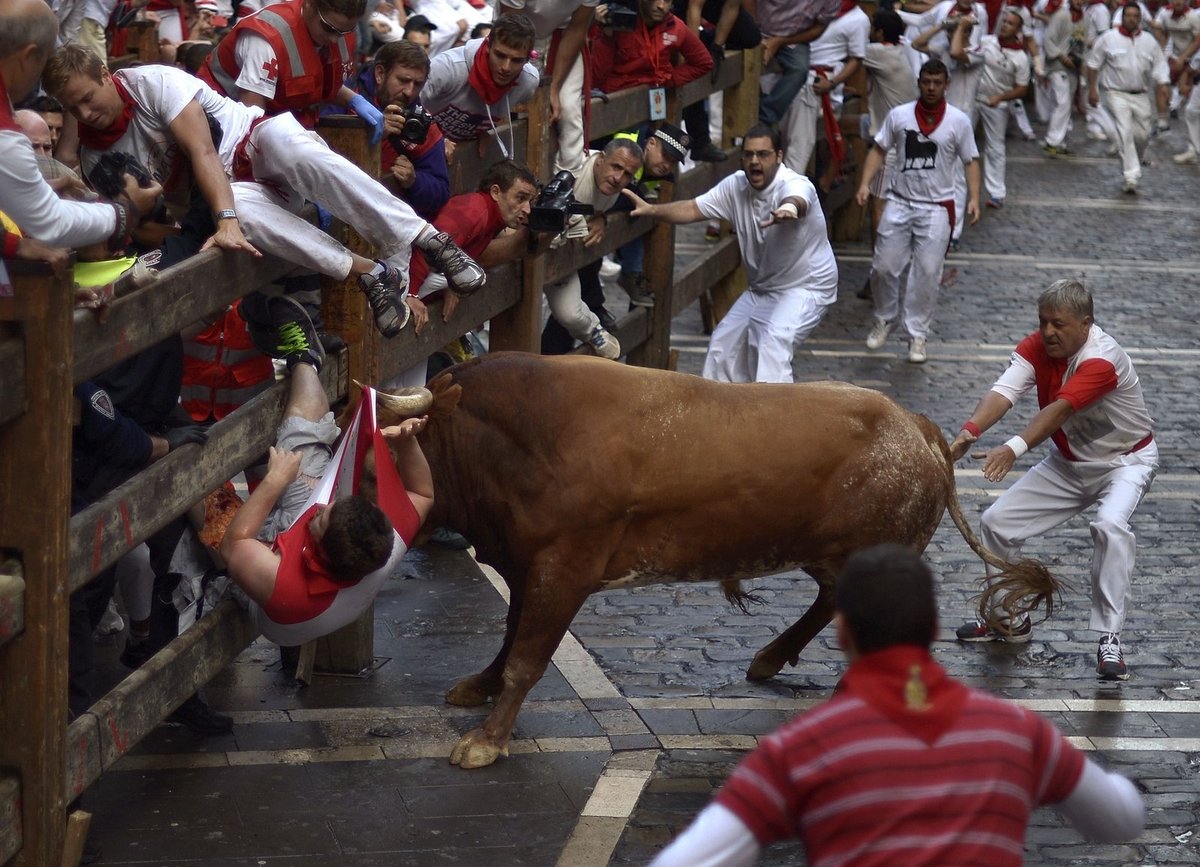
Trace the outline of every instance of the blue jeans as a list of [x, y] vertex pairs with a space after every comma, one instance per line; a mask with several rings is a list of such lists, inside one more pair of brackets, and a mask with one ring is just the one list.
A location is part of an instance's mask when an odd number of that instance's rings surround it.
[[810, 44], [795, 44], [781, 47], [776, 55], [782, 70], [780, 77], [769, 92], [760, 99], [759, 122], [766, 124], [775, 125], [779, 123], [806, 81], [809, 69]]
[[644, 269], [644, 238], [639, 237], [617, 249], [617, 257], [623, 273], [642, 273]]

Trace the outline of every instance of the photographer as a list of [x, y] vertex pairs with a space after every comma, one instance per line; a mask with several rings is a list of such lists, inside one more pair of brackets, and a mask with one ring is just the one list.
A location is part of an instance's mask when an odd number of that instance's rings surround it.
[[[626, 139], [614, 139], [600, 152], [596, 152], [587, 157], [573, 191], [574, 200], [579, 204], [593, 207], [594, 215], [587, 218], [577, 214], [567, 218], [567, 227], [560, 237], [566, 240], [582, 240], [584, 247], [593, 247], [602, 240], [607, 221], [606, 212], [612, 208], [621, 192], [631, 182], [642, 166], [643, 152], [636, 142]], [[622, 354], [618, 340], [600, 324], [599, 317], [582, 301], [580, 275], [575, 273], [568, 278], [546, 286], [545, 290], [553, 318], [574, 338], [588, 344], [596, 355], [614, 360]], [[538, 208], [546, 208], [548, 197], [545, 191], [538, 201]]]
[[446, 158], [445, 140], [439, 127], [419, 104], [419, 95], [429, 75], [430, 63], [428, 56], [420, 46], [408, 41], [402, 40], [384, 45], [376, 55], [373, 65], [359, 76], [360, 91], [384, 112], [385, 134], [381, 144], [381, 182], [427, 220], [432, 220], [451, 196]]
[[670, 0], [639, 0], [637, 21], [632, 30], [619, 30], [612, 26], [612, 15], [622, 7], [614, 5], [609, 7], [601, 23], [602, 29], [592, 45], [592, 74], [596, 87], [608, 93], [641, 85], [677, 88], [697, 79], [713, 68], [713, 58], [698, 36], [689, 29], [684, 22], [672, 13]]

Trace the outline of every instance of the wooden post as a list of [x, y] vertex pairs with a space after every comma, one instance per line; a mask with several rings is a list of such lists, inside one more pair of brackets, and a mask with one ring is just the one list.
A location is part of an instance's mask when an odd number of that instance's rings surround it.
[[[348, 348], [349, 403], [353, 404], [359, 398], [359, 389], [353, 385], [353, 379], [368, 385], [381, 382], [381, 347], [383, 339], [375, 326], [373, 314], [363, 292], [359, 288], [354, 277], [342, 281], [324, 280], [322, 314], [327, 328], [342, 337]], [[357, 673], [370, 666], [373, 659], [373, 635], [374, 609], [371, 605], [359, 620], [320, 640], [316, 654], [318, 668], [338, 673]], [[380, 158], [379, 145], [371, 145], [364, 123], [356, 117], [323, 118], [318, 131], [330, 147], [375, 178], [379, 175]], [[339, 240], [353, 252], [371, 258], [375, 251], [359, 233], [349, 226], [342, 226]], [[322, 668], [321, 661], [327, 661], [332, 667]]]
[[[492, 319], [490, 326], [490, 347], [492, 351], [509, 350], [540, 352], [540, 337], [542, 328], [543, 290], [546, 274], [546, 254], [525, 257], [522, 262], [522, 294], [517, 304]], [[551, 136], [549, 124], [534, 121], [549, 115], [548, 88], [540, 88], [529, 104], [529, 123], [526, 154], [526, 164], [539, 179], [549, 178], [551, 171]]]
[[25, 630], [0, 651], [0, 767], [14, 768], [20, 776], [23, 844], [15, 863], [23, 865], [56, 865], [61, 863], [66, 823], [63, 777], [66, 760], [68, 604], [68, 518], [70, 513], [73, 343], [72, 292], [53, 277], [47, 266], [8, 262], [15, 286], [14, 314], [21, 323], [25, 342], [26, 394], [34, 395], [23, 414], [0, 429], [0, 548], [12, 550], [21, 561], [25, 584]]
[[157, 63], [160, 58], [157, 23], [149, 21], [134, 21], [127, 26], [127, 46], [136, 55], [139, 62], [144, 63]]

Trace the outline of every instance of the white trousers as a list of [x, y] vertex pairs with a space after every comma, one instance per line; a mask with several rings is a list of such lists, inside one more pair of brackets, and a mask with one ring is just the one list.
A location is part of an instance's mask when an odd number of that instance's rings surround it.
[[1115, 145], [1118, 138], [1115, 122], [1103, 103], [1104, 89], [1100, 90], [1102, 101], [1100, 105], [1095, 107], [1089, 106], [1087, 116], [1088, 129], [1101, 134]]
[[[307, 130], [290, 114], [281, 114], [259, 124], [252, 130], [247, 148], [254, 178], [291, 212], [297, 213], [305, 200], [318, 202], [337, 218], [354, 228], [378, 250], [380, 258], [407, 275], [411, 245], [428, 224], [405, 203], [344, 157], [330, 149], [314, 132]], [[327, 275], [344, 277], [349, 269], [348, 263], [340, 275], [318, 264], [302, 261], [309, 243], [329, 249], [320, 237], [329, 238], [312, 225], [299, 221], [308, 228], [302, 229], [293, 222], [284, 233], [259, 224], [257, 229], [266, 236], [279, 235], [288, 240], [289, 258]]]
[[1002, 200], [1006, 197], [1006, 148], [1005, 137], [1010, 109], [1008, 103], [1002, 103], [994, 108], [982, 103], [977, 107], [980, 113], [984, 144], [983, 179], [985, 188], [990, 196]]
[[567, 279], [545, 286], [544, 290], [550, 307], [551, 315], [577, 340], [585, 341], [592, 330], [600, 324], [598, 318], [581, 299], [581, 285], [577, 274], [573, 274]]
[[561, 111], [557, 122], [558, 128], [558, 151], [555, 158], [555, 171], [567, 170], [577, 177], [584, 163], [584, 107], [582, 90], [584, 81], [584, 68], [582, 52], [569, 71], [563, 82], [560, 92]]
[[1103, 92], [1104, 104], [1115, 121], [1124, 180], [1128, 182], [1137, 182], [1141, 176], [1141, 160], [1149, 141], [1153, 116], [1151, 98], [1148, 93], [1134, 94], [1112, 90]]
[[1064, 144], [1070, 122], [1073, 96], [1079, 79], [1076, 74], [1062, 69], [1057, 69], [1049, 72], [1047, 76], [1048, 85], [1049, 118], [1045, 140], [1047, 144], [1053, 147], [1060, 147]]
[[1200, 86], [1194, 86], [1185, 108], [1184, 114], [1189, 144], [1191, 148], [1200, 153]]
[[799, 174], [807, 176], [809, 163], [817, 140], [817, 125], [822, 122], [822, 107], [820, 97], [813, 93], [811, 82], [816, 78], [815, 74], [810, 72], [808, 81], [802, 86], [793, 102], [781, 121], [781, 129], [784, 133], [785, 165]]
[[183, 23], [179, 9], [157, 10], [158, 22], [157, 32], [159, 39], [177, 43], [183, 41]]
[[807, 338], [823, 318], [827, 305], [820, 303], [816, 294], [802, 287], [772, 292], [745, 291], [713, 331], [702, 372], [703, 378], [726, 382], [793, 382], [792, 360], [796, 347]]
[[981, 540], [988, 549], [1011, 562], [1018, 557], [1025, 539], [1043, 534], [1097, 503], [1099, 508], [1089, 526], [1094, 547], [1091, 570], [1092, 586], [1092, 607], [1089, 628], [1094, 631], [1120, 633], [1131, 597], [1131, 579], [1136, 546], [1130, 523], [1132, 515], [1150, 487], [1158, 467], [1158, 449], [1154, 441], [1140, 451], [1109, 462], [1071, 462], [1062, 457], [1056, 448], [1003, 494], [981, 517]]
[[872, 269], [872, 281], [876, 318], [893, 323], [900, 315], [900, 278], [905, 267], [911, 264], [904, 293], [903, 324], [910, 337], [927, 338], [936, 307], [942, 269], [951, 229], [947, 211], [939, 205], [910, 202], [893, 197], [887, 200], [877, 234]]

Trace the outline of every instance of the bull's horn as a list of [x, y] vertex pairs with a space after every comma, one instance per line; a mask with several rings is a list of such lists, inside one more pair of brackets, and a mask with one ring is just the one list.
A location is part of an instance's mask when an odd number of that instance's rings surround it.
[[[401, 419], [422, 416], [428, 412], [433, 403], [433, 394], [425, 387], [409, 387], [394, 390], [390, 392], [382, 391], [377, 391], [379, 408], [381, 412], [397, 419]], [[361, 384], [355, 380], [355, 384], [362, 388]]]

